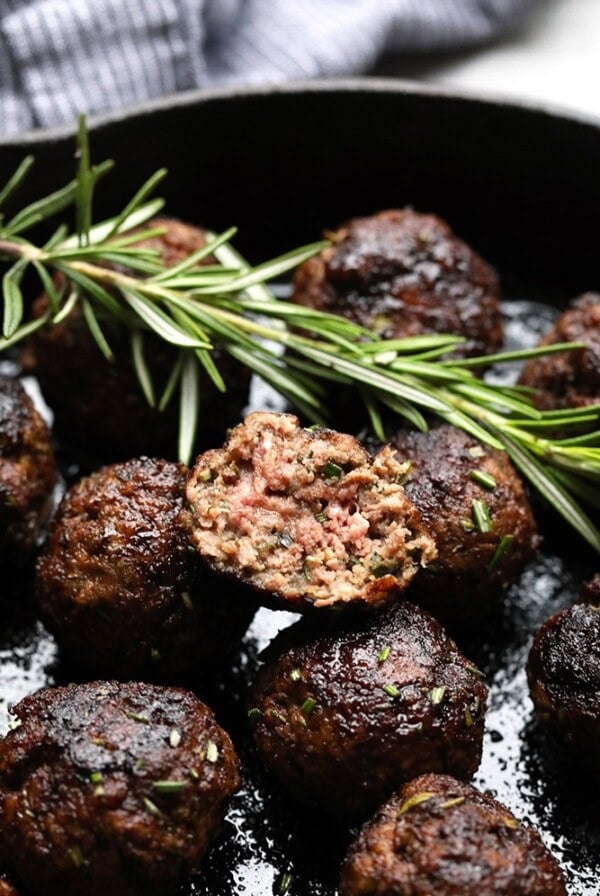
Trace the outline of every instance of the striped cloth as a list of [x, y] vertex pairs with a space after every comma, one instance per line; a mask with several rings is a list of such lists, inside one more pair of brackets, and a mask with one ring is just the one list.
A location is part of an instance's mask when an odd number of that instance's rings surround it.
[[237, 83], [279, 82], [285, 79], [343, 75], [367, 70], [382, 53], [465, 46], [484, 41], [515, 23], [517, 18], [540, 0], [0, 0], [0, 135], [73, 121], [79, 112], [101, 112], [188, 88]]

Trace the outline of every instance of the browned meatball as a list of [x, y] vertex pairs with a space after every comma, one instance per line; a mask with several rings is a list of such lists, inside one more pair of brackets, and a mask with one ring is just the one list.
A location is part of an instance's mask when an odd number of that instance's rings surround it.
[[12, 712], [20, 724], [0, 744], [0, 846], [5, 864], [38, 896], [146, 896], [149, 892], [166, 896], [175, 892], [183, 877], [196, 869], [221, 825], [227, 802], [239, 785], [238, 760], [228, 735], [217, 724], [211, 711], [189, 691], [141, 684], [94, 683], [43, 690], [21, 701]]
[[30, 556], [37, 545], [51, 509], [52, 494], [57, 480], [57, 471], [48, 428], [34, 407], [32, 401], [18, 381], [7, 377], [0, 377], [0, 559], [12, 564], [22, 562]]
[[571, 307], [560, 316], [552, 328], [540, 342], [542, 346], [565, 342], [583, 342], [588, 348], [534, 358], [526, 363], [520, 380], [521, 384], [536, 388], [535, 400], [540, 409], [549, 410], [584, 406], [600, 403], [600, 293], [586, 293], [574, 302]]
[[297, 271], [293, 299], [297, 303], [341, 315], [373, 329], [383, 338], [399, 338], [427, 333], [446, 333], [462, 335], [468, 340], [460, 352], [469, 355], [479, 355], [498, 350], [502, 346], [503, 330], [497, 278], [491, 268], [438, 217], [405, 209], [382, 212], [370, 217], [353, 219], [330, 236], [334, 244], [318, 256], [304, 263]]
[[[148, 405], [139, 385], [132, 362], [129, 332], [114, 320], [104, 321], [103, 328], [117, 361], [108, 363], [90, 334], [82, 312], [77, 308], [64, 322], [44, 328], [33, 337], [24, 356], [24, 366], [38, 377], [44, 396], [55, 413], [55, 426], [67, 442], [105, 459], [122, 459], [147, 452], [174, 458], [176, 453], [178, 405], [176, 396], [163, 414]], [[225, 353], [216, 352], [215, 361], [228, 387], [226, 394], [218, 393], [206, 374], [201, 374], [202, 416], [199, 438], [201, 445], [210, 445], [222, 439], [226, 429], [238, 418], [248, 399], [250, 373]], [[175, 220], [157, 219], [148, 225], [167, 228], [163, 236], [141, 242], [140, 246], [160, 251], [164, 265], [172, 266], [205, 245], [205, 231]], [[152, 374], [158, 398], [162, 393], [177, 357], [175, 350], [150, 332], [146, 337], [146, 359]], [[44, 294], [35, 303], [34, 312], [40, 316], [48, 308], [48, 299]]]
[[537, 632], [530, 652], [527, 669], [530, 691], [540, 721], [561, 745], [564, 758], [578, 765], [586, 764], [598, 778], [597, 756], [600, 737], [600, 574], [584, 590], [584, 601], [552, 616]]
[[373, 460], [355, 438], [326, 429], [302, 429], [296, 416], [259, 412], [250, 415], [232, 431], [223, 449], [209, 451], [199, 457], [188, 482], [187, 496], [191, 509], [189, 523], [193, 545], [212, 569], [253, 587], [263, 602], [299, 610], [337, 605], [372, 606], [389, 601], [408, 586], [419, 568], [436, 555], [432, 540], [423, 531], [418, 514], [406, 496], [401, 481], [405, 470], [386, 449]]
[[[505, 453], [482, 445], [465, 432], [449, 425], [438, 425], [423, 433], [406, 430], [398, 431], [391, 440], [400, 460], [412, 463], [405, 484], [406, 493], [419, 510], [424, 523], [437, 544], [438, 556], [416, 579], [412, 593], [438, 616], [449, 622], [476, 620], [497, 602], [498, 595], [515, 582], [526, 564], [533, 556], [539, 544], [536, 526], [521, 480]], [[478, 513], [489, 514], [489, 522], [479, 520]]]
[[301, 623], [279, 636], [266, 651], [250, 697], [250, 716], [256, 748], [268, 768], [300, 801], [340, 816], [363, 817], [404, 782], [425, 771], [448, 772], [465, 779], [471, 778], [480, 764], [487, 690], [477, 669], [469, 663], [433, 617], [413, 604], [398, 602], [392, 608], [321, 634]]
[[534, 830], [518, 821], [506, 807], [472, 787], [448, 776], [431, 774], [417, 778], [407, 784], [379, 810], [373, 819], [365, 825], [349, 851], [342, 870], [340, 896], [447, 896], [567, 896], [562, 871]]
[[49, 542], [37, 565], [37, 594], [41, 617], [71, 661], [91, 675], [125, 678], [150, 677], [156, 680], [181, 680], [223, 658], [245, 633], [255, 608], [249, 600], [240, 600], [203, 571], [178, 519], [184, 504], [184, 492], [187, 470], [182, 464], [143, 458], [101, 469], [78, 483], [66, 494], [50, 532]]

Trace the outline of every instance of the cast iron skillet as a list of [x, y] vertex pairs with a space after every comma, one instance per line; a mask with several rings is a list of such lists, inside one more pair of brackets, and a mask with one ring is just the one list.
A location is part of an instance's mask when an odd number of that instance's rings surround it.
[[[503, 282], [510, 345], [532, 344], [560, 307], [579, 292], [600, 287], [597, 217], [600, 206], [600, 125], [546, 110], [481, 99], [404, 83], [371, 80], [290, 85], [283, 88], [184, 95], [95, 122], [93, 129], [93, 159], [116, 158], [117, 170], [98, 192], [97, 214], [114, 213], [147, 175], [164, 164], [172, 171], [163, 190], [170, 214], [218, 229], [236, 223], [240, 229], [238, 246], [255, 260], [316, 238], [321, 231], [355, 215], [407, 204], [447, 217], [454, 229], [497, 266]], [[600, 827], [596, 799], [587, 780], [574, 778], [555, 764], [533, 722], [523, 669], [532, 633], [547, 616], [574, 600], [582, 581], [598, 568], [597, 559], [538, 507], [546, 538], [543, 551], [509, 595], [504, 612], [471, 643], [461, 645], [488, 674], [491, 696], [483, 763], [475, 783], [490, 790], [539, 829], [566, 869], [570, 896], [598, 894]], [[232, 733], [246, 766], [244, 787], [232, 805], [222, 837], [209, 856], [201, 875], [183, 890], [184, 896], [265, 896], [284, 892], [300, 896], [334, 896], [339, 864], [351, 833], [304, 812], [260, 771], [248, 745], [243, 692], [256, 664], [257, 651], [293, 617], [261, 610], [235, 663], [196, 686]], [[0, 579], [0, 591], [10, 591], [0, 627], [0, 725], [5, 726], [7, 705], [39, 687], [70, 678], [58, 662], [53, 641], [34, 620], [25, 578], [13, 589]], [[29, 135], [17, 141], [0, 142], [0, 171], [8, 173], [28, 150], [37, 154], [38, 163], [23, 193], [23, 200], [62, 184], [73, 171], [72, 131], [61, 130]], [[64, 468], [68, 479], [78, 470]]]

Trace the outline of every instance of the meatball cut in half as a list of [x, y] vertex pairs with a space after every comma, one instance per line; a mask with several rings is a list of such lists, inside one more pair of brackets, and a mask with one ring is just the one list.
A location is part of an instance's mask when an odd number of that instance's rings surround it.
[[435, 619], [417, 606], [401, 601], [382, 611], [355, 619], [325, 633], [311, 632], [305, 620], [277, 637], [267, 650], [250, 696], [250, 717], [256, 747], [267, 768], [302, 802], [338, 816], [363, 818], [404, 782], [425, 771], [445, 772], [470, 780], [480, 764], [487, 690], [478, 670], [466, 660]]
[[51, 510], [53, 490], [57, 481], [57, 470], [48, 428], [18, 380], [0, 376], [0, 559], [11, 564], [19, 564], [29, 558], [37, 546]]
[[239, 786], [238, 761], [229, 736], [218, 726], [211, 711], [187, 690], [147, 685], [97, 682], [43, 690], [21, 701], [12, 711], [19, 725], [0, 743], [0, 849], [4, 863], [38, 896], [146, 896], [151, 893], [171, 896], [186, 875], [196, 870], [221, 825], [228, 800]]
[[600, 740], [600, 574], [584, 588], [583, 601], [551, 617], [537, 632], [530, 652], [527, 669], [531, 696], [541, 723], [558, 742], [565, 759], [579, 766], [583, 763], [598, 777], [598, 744]]
[[297, 270], [293, 302], [341, 315], [375, 330], [382, 338], [399, 338], [430, 333], [446, 333], [462, 335], [467, 339], [460, 352], [469, 355], [479, 355], [497, 351], [503, 343], [503, 328], [499, 300], [499, 285], [493, 270], [439, 218], [405, 209], [380, 212], [370, 217], [353, 219], [329, 237], [334, 244], [304, 264]]
[[420, 574], [411, 593], [448, 624], [478, 619], [495, 605], [499, 594], [515, 582], [526, 564], [533, 556], [539, 544], [536, 525], [521, 480], [505, 453], [482, 445], [463, 430], [444, 424], [435, 426], [425, 433], [400, 429], [390, 440], [399, 460], [411, 464], [405, 483], [406, 494], [419, 510], [424, 523], [435, 540], [439, 552], [436, 561]]
[[167, 461], [141, 458], [101, 469], [76, 484], [65, 496], [53, 525], [45, 551], [37, 562], [37, 596], [41, 616], [71, 662], [91, 675], [176, 681], [187, 678], [226, 656], [246, 631], [255, 609], [248, 600], [238, 600], [231, 589], [215, 586], [188, 543], [185, 531], [180, 522], [187, 471], [183, 465]]
[[[164, 412], [149, 406], [139, 384], [132, 361], [130, 332], [112, 319], [102, 320], [102, 326], [115, 357], [114, 363], [108, 363], [97, 347], [80, 309], [76, 308], [66, 320], [41, 329], [32, 337], [23, 356], [23, 365], [37, 376], [46, 399], [55, 414], [55, 426], [66, 443], [104, 460], [121, 460], [144, 453], [173, 457], [176, 453], [178, 418], [177, 399], [173, 399]], [[228, 426], [237, 420], [248, 399], [250, 379], [249, 371], [228, 355], [217, 351], [213, 356], [227, 387], [226, 394], [219, 393], [205, 374], [201, 375], [203, 411], [200, 437], [204, 446], [220, 443]], [[147, 226], [165, 228], [164, 234], [138, 243], [140, 247], [159, 251], [165, 266], [172, 267], [206, 244], [205, 231], [179, 221], [159, 218], [150, 222]], [[149, 331], [145, 337], [145, 355], [158, 397], [162, 395], [177, 357], [174, 349]], [[42, 295], [34, 305], [34, 313], [40, 316], [48, 309], [48, 296]]]
[[518, 821], [505, 806], [470, 786], [445, 775], [427, 774], [407, 784], [379, 810], [373, 819], [365, 825], [349, 851], [342, 870], [340, 896], [485, 896], [566, 896], [566, 888], [561, 870], [534, 830]]
[[355, 438], [326, 429], [302, 429], [296, 416], [257, 411], [235, 428], [223, 448], [200, 455], [187, 485], [192, 543], [211, 568], [248, 584], [260, 594], [263, 602], [301, 611], [309, 607], [377, 605], [390, 600], [406, 588], [420, 568], [435, 557], [435, 546], [422, 527], [418, 512], [407, 498], [402, 485], [406, 468], [386, 449], [373, 460]]
[[539, 343], [543, 346], [564, 342], [582, 342], [587, 348], [530, 359], [526, 364], [520, 380], [521, 384], [532, 387], [536, 390], [534, 397], [539, 408], [543, 410], [550, 410], [585, 406], [600, 403], [600, 293], [587, 293], [574, 301], [571, 307], [560, 316], [554, 326]]

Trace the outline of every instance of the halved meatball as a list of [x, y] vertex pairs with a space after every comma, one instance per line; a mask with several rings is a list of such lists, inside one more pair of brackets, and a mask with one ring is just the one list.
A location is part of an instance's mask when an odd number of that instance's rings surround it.
[[533, 358], [526, 363], [520, 379], [520, 384], [532, 387], [536, 390], [534, 398], [538, 407], [543, 410], [550, 410], [585, 406], [600, 403], [600, 293], [587, 293], [575, 300], [570, 308], [561, 315], [548, 333], [540, 340], [540, 345], [545, 346], [563, 342], [581, 342], [587, 345], [585, 349]]
[[471, 786], [444, 775], [428, 774], [408, 783], [378, 811], [374, 818], [365, 825], [349, 851], [342, 870], [340, 896], [485, 896], [566, 896], [565, 882], [558, 864], [533, 829], [521, 823], [505, 806]]
[[0, 852], [7, 867], [27, 884], [34, 896], [137, 896], [174, 894], [183, 878], [198, 867], [208, 847], [219, 830], [229, 798], [239, 786], [238, 761], [229, 737], [217, 724], [211, 711], [189, 691], [141, 684], [93, 683], [43, 690], [21, 701], [12, 711], [18, 724], [0, 744]]
[[[119, 460], [144, 453], [175, 458], [177, 445], [178, 411], [176, 397], [163, 413], [148, 405], [137, 379], [131, 355], [130, 332], [113, 319], [103, 321], [103, 329], [117, 360], [110, 364], [102, 355], [89, 331], [82, 312], [77, 309], [61, 324], [44, 327], [31, 339], [23, 357], [24, 366], [38, 378], [45, 398], [55, 414], [55, 427], [67, 444], [86, 449], [87, 454], [107, 460]], [[200, 445], [206, 446], [219, 443], [228, 427], [238, 418], [248, 399], [250, 376], [249, 371], [225, 353], [215, 352], [214, 359], [228, 387], [224, 395], [218, 392], [205, 374], [201, 375], [202, 401], [202, 423], [199, 434]], [[206, 238], [203, 230], [175, 220], [155, 218], [148, 226], [165, 228], [164, 235], [140, 242], [141, 247], [160, 251], [163, 264], [170, 268], [206, 244]], [[146, 336], [146, 359], [160, 399], [177, 357], [176, 350], [149, 332]], [[40, 317], [48, 308], [48, 298], [43, 294], [34, 305], [34, 313]]]
[[20, 564], [29, 558], [37, 546], [51, 510], [53, 491], [57, 481], [57, 470], [48, 428], [19, 381], [6, 377], [0, 377], [0, 559], [11, 564]]
[[520, 478], [504, 452], [484, 446], [467, 433], [450, 425], [434, 425], [427, 433], [405, 430], [397, 431], [390, 440], [399, 461], [411, 464], [405, 483], [406, 494], [418, 509], [425, 526], [434, 539], [438, 550], [437, 559], [419, 574], [410, 593], [447, 623], [475, 621], [497, 604], [499, 595], [515, 582], [539, 545], [536, 525]]
[[373, 460], [355, 438], [326, 429], [302, 429], [296, 416], [256, 412], [235, 428], [223, 448], [200, 455], [186, 487], [190, 508], [189, 523], [193, 543], [210, 568], [251, 586], [265, 603], [299, 610], [348, 604], [374, 606], [393, 599], [409, 585], [420, 567], [435, 557], [435, 546], [420, 524], [419, 515], [406, 496], [402, 484], [406, 468], [386, 449]]
[[487, 690], [477, 669], [464, 657], [432, 616], [414, 605], [400, 601], [393, 606], [322, 633], [313, 631], [304, 621], [278, 636], [265, 653], [251, 693], [249, 715], [256, 747], [268, 770], [302, 802], [338, 816], [364, 817], [401, 784], [424, 771], [447, 772], [468, 780], [480, 764]]
[[203, 570], [181, 524], [187, 469], [179, 463], [142, 458], [103, 468], [77, 483], [65, 496], [50, 531], [48, 544], [37, 565], [37, 593], [40, 615], [71, 663], [90, 675], [175, 681], [187, 679], [226, 657], [248, 627], [255, 609], [251, 601], [238, 599], [231, 589], [215, 583], [209, 573]]
[[477, 356], [498, 350], [502, 346], [503, 328], [499, 300], [499, 285], [493, 270], [438, 217], [404, 209], [381, 212], [369, 217], [353, 219], [329, 236], [333, 245], [303, 264], [296, 273], [293, 302], [341, 315], [372, 329], [383, 338], [399, 338], [427, 333], [450, 333], [464, 336], [467, 341], [459, 353]]
[[559, 743], [563, 757], [571, 763], [586, 766], [598, 777], [597, 755], [600, 738], [600, 573], [584, 589], [582, 602], [554, 615], [543, 624], [536, 634], [529, 656], [527, 671], [531, 696], [541, 723]]

